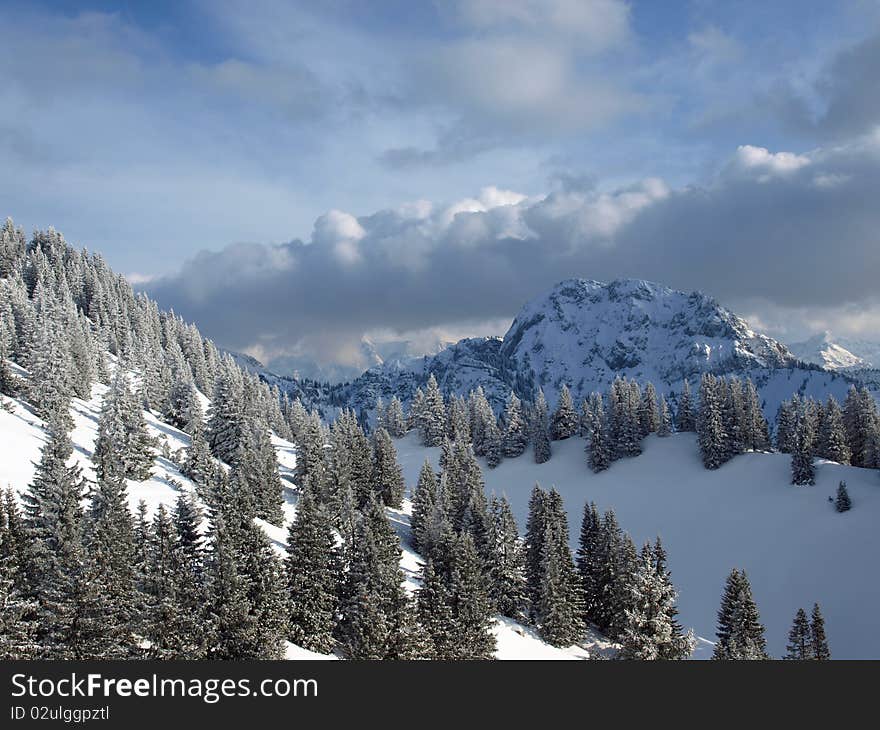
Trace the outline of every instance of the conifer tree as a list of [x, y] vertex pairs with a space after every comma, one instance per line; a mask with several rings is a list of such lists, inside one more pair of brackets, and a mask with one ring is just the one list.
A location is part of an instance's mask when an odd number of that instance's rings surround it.
[[382, 425], [389, 433], [394, 438], [401, 438], [405, 435], [406, 429], [404, 415], [402, 405], [400, 400], [395, 394], [391, 399], [384, 413], [384, 417]]
[[744, 449], [754, 451], [767, 451], [770, 447], [769, 428], [761, 406], [755, 384], [750, 378], [743, 383], [743, 393], [744, 423], [742, 432]]
[[810, 485], [815, 484], [815, 470], [812, 451], [813, 436], [810, 421], [802, 405], [799, 410], [795, 424], [791, 462], [792, 484], [797, 485]]
[[529, 602], [533, 617], [540, 596], [539, 590], [542, 573], [542, 564], [543, 548], [547, 524], [546, 519], [546, 494], [537, 482], [531, 492], [528, 507], [528, 513], [525, 538], [525, 573]]
[[528, 444], [528, 429], [523, 415], [521, 401], [512, 391], [508, 398], [503, 419], [502, 453], [505, 458], [514, 458], [520, 456], [525, 450]]
[[751, 587], [745, 572], [734, 569], [728, 576], [718, 615], [717, 634], [718, 639], [713, 655], [713, 659], [730, 660], [756, 660], [767, 659], [764, 628], [760, 621], [757, 607], [752, 596]]
[[560, 390], [558, 403], [551, 420], [551, 438], [554, 440], [563, 440], [569, 438], [577, 433], [579, 421], [578, 416], [573, 404], [571, 394], [566, 384], [563, 384]]
[[588, 464], [591, 470], [596, 473], [606, 470], [610, 465], [613, 458], [613, 446], [610, 438], [609, 427], [601, 397], [597, 397], [591, 409], [591, 422], [589, 428], [589, 440], [587, 444]]
[[583, 613], [583, 618], [585, 625], [593, 622], [601, 599], [600, 580], [601, 569], [604, 562], [601, 552], [602, 523], [596, 505], [591, 502], [584, 505], [583, 516], [579, 536], [579, 542], [576, 557], [576, 562], [583, 593], [582, 601]]
[[87, 535], [87, 557], [88, 581], [100, 587], [98, 611], [102, 630], [99, 643], [92, 649], [94, 658], [122, 658], [132, 655], [136, 649], [133, 629], [139, 622], [134, 569], [135, 539], [133, 523], [127, 504], [127, 488], [121, 473], [108, 471], [99, 480], [91, 501]]
[[353, 659], [384, 659], [405, 658], [402, 654], [410, 650], [406, 634], [411, 627], [407, 614], [410, 608], [402, 586], [403, 577], [399, 566], [400, 554], [399, 542], [382, 508], [375, 499], [371, 499], [357, 527], [352, 545], [348, 571], [343, 585], [341, 602], [342, 618], [338, 628], [340, 643], [347, 656]]
[[192, 496], [182, 492], [176, 501], [171, 517], [174, 530], [172, 561], [175, 577], [175, 595], [177, 610], [174, 624], [168, 638], [173, 655], [178, 658], [197, 659], [204, 658], [208, 650], [209, 632], [209, 621], [206, 614], [207, 593], [203, 541], [200, 531], [201, 513]]
[[799, 608], [797, 612], [791, 629], [789, 633], [785, 659], [794, 660], [806, 660], [812, 658], [812, 649], [810, 631], [810, 627], [807, 615], [803, 608]]
[[532, 426], [532, 439], [534, 451], [534, 457], [535, 463], [540, 464], [550, 461], [551, 455], [550, 433], [549, 428], [548, 406], [542, 389], [539, 389], [536, 397], [535, 402]]
[[704, 374], [701, 379], [699, 413], [697, 421], [697, 430], [700, 449], [704, 466], [708, 469], [717, 469], [728, 459], [727, 446], [727, 435], [724, 430], [719, 393], [719, 381], [710, 374]]
[[776, 449], [782, 453], [791, 453], [794, 448], [794, 436], [796, 417], [796, 405], [794, 401], [786, 400], [781, 403], [778, 410], [776, 420]]
[[426, 639], [427, 646], [423, 650], [422, 654], [425, 658], [443, 660], [456, 659], [456, 629], [448, 589], [443, 576], [434, 569], [433, 561], [429, 559], [422, 569], [421, 585], [416, 594], [416, 603], [417, 621]]
[[810, 638], [812, 653], [812, 659], [820, 661], [828, 660], [831, 658], [824, 626], [824, 620], [818, 603], [815, 603], [811, 612], [810, 633]]
[[383, 503], [387, 506], [397, 509], [401, 507], [405, 489], [403, 473], [397, 461], [397, 455], [395, 447], [390, 435], [384, 428], [380, 427], [373, 433], [373, 488]]
[[493, 469], [501, 463], [503, 455], [503, 446], [502, 435], [493, 418], [485, 424], [484, 449], [485, 456], [488, 467]]
[[818, 442], [818, 455], [823, 458], [843, 464], [848, 464], [850, 460], [850, 452], [846, 442], [846, 436], [844, 428], [842, 411], [833, 396], [829, 395], [822, 413], [822, 417]]
[[657, 434], [661, 437], [666, 437], [672, 434], [672, 421], [671, 416], [665, 396], [661, 395], [658, 408], [658, 423]]
[[556, 646], [566, 646], [578, 641], [583, 633], [581, 587], [568, 544], [569, 537], [567, 519], [560, 495], [552, 488], [544, 500], [544, 534], [541, 544], [540, 562], [538, 568], [537, 584], [531, 589], [536, 598], [533, 611], [539, 632], [544, 640]]
[[660, 424], [660, 416], [658, 408], [658, 400], [656, 391], [654, 385], [649, 381], [644, 389], [639, 407], [639, 418], [642, 436], [646, 436], [651, 433], [655, 433], [659, 430]]
[[686, 633], [677, 618], [678, 612], [676, 602], [677, 594], [671, 580], [671, 573], [668, 569], [666, 552], [658, 535], [653, 548], [652, 556], [656, 574], [659, 580], [660, 589], [662, 598], [661, 602], [665, 615], [669, 618], [672, 628], [671, 640], [666, 644], [660, 646], [660, 658], [668, 660], [683, 660], [689, 658], [693, 652], [696, 642], [693, 632], [689, 630]]
[[489, 555], [490, 597], [497, 613], [519, 620], [525, 615], [526, 596], [523, 553], [514, 516], [506, 497], [492, 498], [490, 506]]
[[413, 495], [413, 505], [410, 523], [413, 546], [416, 551], [421, 551], [425, 543], [426, 534], [438, 495], [438, 485], [435, 473], [427, 457], [419, 474]]
[[678, 400], [678, 405], [676, 415], [676, 429], [680, 432], [687, 432], [696, 430], [696, 419], [694, 413], [689, 382], [684, 380], [681, 393]]
[[225, 357], [216, 381], [208, 417], [206, 436], [212, 454], [219, 459], [228, 463], [232, 462], [236, 451], [243, 437], [245, 424], [244, 405], [244, 388], [241, 373], [230, 358]]
[[186, 450], [186, 454], [181, 471], [185, 476], [203, 487], [207, 485], [214, 470], [214, 464], [201, 424], [194, 424], [190, 445]]
[[35, 601], [29, 600], [23, 592], [19, 576], [20, 564], [18, 547], [15, 543], [14, 529], [10, 529], [9, 522], [19, 518], [15, 504], [10, 501], [8, 507], [0, 504], [0, 660], [27, 659], [38, 658], [40, 651], [35, 634], [36, 624], [32, 619], [38, 608]]
[[312, 651], [327, 653], [332, 649], [341, 572], [330, 518], [325, 507], [317, 503], [307, 484], [297, 503], [297, 514], [288, 531], [286, 568], [288, 591], [288, 615], [289, 637], [292, 642]]
[[444, 400], [433, 372], [429, 377], [424, 393], [424, 413], [421, 425], [422, 438], [424, 445], [431, 447], [439, 446], [442, 442], [446, 427], [446, 410]]
[[32, 482], [23, 496], [24, 514], [19, 527], [17, 510], [11, 498], [6, 501], [7, 541], [19, 554], [20, 583], [24, 586], [25, 597], [36, 602], [38, 622], [36, 640], [43, 646], [43, 655], [51, 658], [84, 657], [91, 655], [85, 646], [91, 643], [91, 628], [95, 628], [93, 608], [85, 596], [85, 557], [83, 549], [83, 513], [81, 505], [83, 486], [80, 468], [66, 465], [73, 451], [63, 418], [49, 423], [49, 439], [44, 446]]
[[480, 385], [476, 390], [471, 392], [469, 398], [470, 432], [475, 454], [479, 456], [486, 456], [489, 443], [497, 437], [497, 427], [494, 413]]
[[225, 660], [256, 658], [253, 637], [256, 631], [256, 617], [250, 610], [247, 583], [239, 567], [236, 555], [235, 539], [222, 514], [215, 514], [212, 519], [210, 534], [211, 548], [207, 566], [208, 609], [210, 625], [210, 645], [208, 657], [212, 659]]
[[851, 498], [849, 497], [845, 481], [841, 481], [838, 487], [836, 497], [834, 502], [835, 508], [837, 512], [844, 512], [850, 510], [852, 506]]
[[487, 659], [492, 657], [496, 646], [496, 640], [491, 630], [492, 620], [491, 604], [481, 561], [471, 535], [464, 533], [458, 537], [453, 554], [452, 567], [449, 582], [449, 604], [452, 612], [454, 632], [453, 637], [454, 654], [456, 659]]
[[[323, 471], [325, 461], [324, 434], [317, 414], [311, 414], [306, 419], [301, 430], [297, 444], [297, 456], [295, 478], [298, 485], [303, 485], [307, 479], [311, 479], [313, 491], [315, 487], [315, 475]], [[342, 450], [334, 442], [334, 453]]]
[[633, 580], [628, 586], [631, 593], [630, 607], [626, 609], [626, 626], [622, 635], [620, 657], [626, 659], [653, 660], [686, 659], [693, 650], [694, 640], [691, 634], [683, 635], [675, 617], [677, 613], [675, 606], [676, 593], [669, 580], [669, 574], [665, 566], [665, 553], [658, 539], [655, 548], [646, 543], [642, 550]]
[[98, 425], [98, 431], [93, 458], [98, 480], [121, 478], [143, 481], [150, 477], [153, 460], [152, 448], [153, 442], [147, 431], [141, 408], [130, 388], [127, 378], [120, 367], [103, 402]]

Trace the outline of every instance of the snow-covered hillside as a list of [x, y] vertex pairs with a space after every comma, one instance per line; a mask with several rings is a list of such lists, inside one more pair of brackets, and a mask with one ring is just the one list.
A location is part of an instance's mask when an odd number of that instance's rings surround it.
[[[524, 529], [530, 490], [535, 483], [556, 487], [566, 502], [574, 550], [584, 503], [593, 500], [602, 511], [613, 507], [623, 528], [640, 544], [660, 534], [669, 553], [669, 565], [677, 588], [682, 621], [704, 639], [713, 640], [717, 610], [725, 578], [733, 567], [747, 570], [767, 633], [768, 649], [775, 658], [783, 655], [790, 625], [798, 606], [808, 609], [818, 600], [825, 616], [832, 653], [835, 658], [875, 658], [880, 655], [880, 633], [876, 632], [875, 608], [880, 602], [880, 583], [876, 579], [880, 539], [880, 478], [876, 471], [818, 461], [816, 486], [800, 487], [790, 485], [790, 457], [780, 454], [745, 454], [737, 457], [715, 472], [702, 468], [694, 434], [678, 434], [669, 438], [647, 437], [642, 456], [616, 461], [608, 471], [594, 475], [585, 465], [582, 439], [554, 442], [552, 460], [537, 466], [529, 454], [506, 460], [494, 470], [484, 469], [487, 491], [508, 496], [520, 527]], [[396, 442], [408, 484], [412, 484], [426, 455], [436, 466], [440, 451], [419, 446], [415, 434]], [[844, 479], [855, 506], [848, 513], [837, 513], [827, 499]], [[711, 652], [711, 645], [702, 640], [695, 656], [706, 658]]]
[[[0, 408], [0, 489], [11, 485], [18, 494], [25, 490], [33, 477], [35, 464], [39, 461], [41, 448], [47, 439], [44, 424], [25, 401], [0, 396], [10, 410]], [[494, 627], [497, 644], [496, 657], [500, 659], [585, 659], [591, 656], [613, 653], [613, 648], [600, 636], [591, 634], [583, 645], [566, 648], [553, 647], [542, 641], [533, 629], [499, 616]], [[195, 485], [180, 473], [174, 463], [156, 452], [152, 476], [146, 481], [127, 480], [129, 505], [133, 513], [142, 500], [150, 517], [162, 503], [171, 510], [181, 490], [196, 495]], [[88, 401], [74, 398], [70, 407], [74, 425], [70, 435], [74, 446], [73, 460], [82, 468], [84, 477], [94, 482], [95, 474], [92, 460], [102, 399], [107, 391], [107, 386], [96, 384]], [[284, 523], [281, 527], [257, 519], [281, 559], [286, 556], [287, 528], [296, 513], [297, 490], [293, 480], [296, 458], [296, 445], [273, 434], [272, 439], [284, 488]], [[410, 548], [409, 518], [412, 506], [406, 499], [402, 510], [388, 510], [390, 520], [401, 539], [402, 552], [401, 563], [407, 591], [413, 593], [419, 586], [420, 557]], [[144, 411], [148, 432], [173, 452], [191, 445], [187, 434], [157, 418], [155, 413]], [[287, 642], [286, 658], [291, 659], [337, 659], [336, 655], [321, 655]], [[10, 363], [17, 376], [27, 377], [27, 372]], [[414, 476], [407, 481], [408, 490], [414, 488]], [[201, 395], [204, 407], [209, 405], [208, 399]]]

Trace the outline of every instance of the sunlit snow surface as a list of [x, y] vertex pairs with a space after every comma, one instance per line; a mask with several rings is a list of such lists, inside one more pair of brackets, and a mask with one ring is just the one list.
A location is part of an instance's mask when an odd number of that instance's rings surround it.
[[[880, 605], [876, 560], [880, 550], [880, 472], [819, 462], [816, 487], [796, 487], [789, 485], [789, 457], [778, 454], [748, 454], [737, 457], [714, 473], [702, 468], [693, 434], [680, 434], [667, 439], [648, 437], [642, 456], [617, 462], [606, 472], [595, 476], [586, 468], [583, 439], [554, 442], [551, 462], [536, 466], [529, 452], [484, 473], [488, 493], [507, 494], [521, 530], [525, 525], [529, 492], [536, 481], [559, 490], [568, 510], [573, 549], [576, 542], [584, 501], [594, 500], [601, 511], [613, 507], [623, 528], [639, 543], [661, 535], [668, 552], [683, 622], [703, 638], [694, 656], [710, 656], [718, 603], [726, 574], [734, 567], [744, 568], [750, 577], [773, 656], [781, 656], [795, 611], [818, 600], [824, 612], [833, 656], [840, 658], [880, 658], [880, 635], [873, 630], [875, 606]], [[20, 492], [29, 484], [45, 436], [40, 419], [23, 402], [3, 399], [14, 404], [13, 414], [0, 409], [0, 486], [11, 485]], [[157, 454], [151, 479], [128, 484], [131, 509], [142, 499], [151, 515], [159, 504], [173, 505], [180, 491], [195, 489], [170, 461]], [[499, 658], [575, 658], [587, 655], [585, 648], [557, 649], [542, 643], [529, 628], [503, 618], [496, 625]], [[90, 401], [73, 400], [75, 457], [87, 478], [95, 478], [91, 460], [104, 386], [98, 385]], [[259, 522], [283, 557], [288, 525], [295, 513], [296, 492], [293, 480], [295, 445], [273, 436], [285, 489], [285, 524], [280, 527]], [[405, 586], [410, 593], [418, 588], [419, 556], [409, 548], [409, 500], [401, 510], [389, 510], [389, 518], [402, 540]], [[420, 446], [414, 433], [396, 442], [409, 491], [426, 456], [437, 467], [439, 450]], [[189, 445], [188, 435], [145, 413], [151, 433], [166, 440], [172, 452]], [[846, 480], [854, 506], [849, 513], [837, 514], [828, 500], [841, 480]], [[593, 656], [611, 653], [599, 636], [585, 643]], [[292, 644], [287, 656], [304, 657], [310, 654]]]

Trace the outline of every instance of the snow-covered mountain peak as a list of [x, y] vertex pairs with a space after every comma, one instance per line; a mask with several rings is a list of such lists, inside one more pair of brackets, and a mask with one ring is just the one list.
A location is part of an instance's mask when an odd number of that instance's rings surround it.
[[564, 381], [581, 393], [597, 388], [604, 389], [617, 374], [673, 385], [707, 370], [719, 372], [755, 367], [768, 368], [792, 365], [795, 359], [787, 348], [770, 338], [753, 332], [744, 320], [724, 308], [713, 298], [698, 292], [686, 293], [652, 282], [635, 279], [623, 279], [605, 283], [581, 279], [570, 279], [561, 282], [548, 292], [527, 303], [520, 311], [504, 338], [501, 353], [508, 360], [533, 371], [537, 383], [554, 394]]
[[819, 365], [832, 370], [848, 370], [872, 367], [871, 361], [853, 352], [842, 344], [828, 330], [817, 334], [801, 342], [790, 345], [791, 351], [802, 361]]

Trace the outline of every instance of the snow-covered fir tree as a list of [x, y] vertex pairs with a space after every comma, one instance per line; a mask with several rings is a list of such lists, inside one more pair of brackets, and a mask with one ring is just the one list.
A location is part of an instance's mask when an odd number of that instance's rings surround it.
[[524, 555], [514, 516], [506, 497], [497, 498], [493, 497], [490, 503], [489, 550], [490, 597], [495, 610], [503, 615], [519, 620], [525, 616], [526, 600], [526, 590], [524, 568]]
[[659, 407], [657, 394], [653, 383], [648, 382], [645, 386], [639, 407], [639, 418], [642, 435], [646, 436], [651, 433], [656, 433], [660, 425]]
[[791, 629], [788, 636], [785, 659], [802, 661], [812, 658], [812, 651], [809, 620], [806, 613], [803, 608], [799, 608], [797, 612]]
[[751, 587], [745, 572], [734, 568], [727, 579], [719, 611], [716, 633], [717, 639], [713, 659], [730, 660], [758, 660], [767, 659], [764, 631], [752, 593]]
[[406, 430], [404, 414], [403, 408], [400, 400], [396, 395], [391, 398], [387, 407], [385, 408], [381, 424], [393, 438], [402, 438], [405, 434]]
[[531, 427], [534, 460], [538, 465], [550, 461], [551, 455], [550, 432], [548, 406], [542, 389], [539, 389], [536, 396]]
[[567, 384], [563, 384], [560, 391], [556, 409], [553, 413], [551, 420], [551, 438], [554, 440], [563, 440], [572, 437], [578, 432], [579, 420], [577, 412], [574, 407], [570, 391]]
[[675, 425], [678, 432], [688, 432], [696, 430], [696, 418], [692, 401], [690, 386], [688, 381], [684, 380], [677, 404]]
[[529, 442], [528, 429], [523, 413], [521, 401], [512, 391], [508, 398], [503, 418], [502, 454], [505, 458], [514, 458], [520, 456], [525, 450]]
[[699, 445], [704, 466], [708, 469], [717, 469], [729, 458], [727, 444], [727, 437], [722, 418], [722, 406], [719, 380], [710, 374], [704, 374], [701, 379], [699, 397], [699, 411], [697, 419], [697, 431]]
[[410, 523], [413, 546], [418, 552], [422, 548], [438, 496], [438, 484], [436, 475], [427, 457], [419, 473], [419, 475], [412, 497], [413, 505]]
[[597, 394], [591, 395], [590, 420], [588, 427], [587, 460], [589, 467], [593, 472], [598, 473], [608, 468], [613, 460], [614, 448], [611, 439], [610, 428], [601, 396]]
[[387, 506], [399, 509], [401, 507], [405, 488], [403, 473], [397, 461], [397, 453], [390, 434], [381, 426], [373, 433], [373, 467], [372, 480], [373, 488], [378, 495], [380, 500]]
[[851, 498], [849, 496], [845, 481], [840, 481], [837, 490], [834, 505], [837, 512], [844, 512], [850, 510], [852, 506]]
[[810, 485], [815, 484], [815, 469], [813, 461], [813, 449], [814, 437], [812, 422], [806, 411], [807, 405], [801, 404], [797, 414], [794, 429], [791, 457], [791, 483], [797, 485]]
[[421, 435], [424, 445], [431, 447], [439, 446], [442, 442], [446, 429], [446, 409], [444, 400], [433, 372], [429, 377], [424, 392], [424, 403], [420, 426]]
[[821, 411], [817, 448], [817, 455], [825, 459], [847, 465], [850, 461], [850, 451], [847, 445], [842, 412], [839, 405], [834, 397], [829, 395], [824, 406]]
[[104, 399], [98, 424], [98, 430], [93, 458], [98, 479], [118, 477], [142, 481], [150, 477], [153, 460], [152, 446], [153, 440], [148, 433], [142, 411], [130, 387], [127, 375], [119, 368]]
[[331, 519], [326, 507], [316, 501], [306, 484], [297, 503], [297, 513], [288, 530], [286, 570], [288, 590], [288, 624], [290, 641], [312, 651], [327, 653], [333, 648], [333, 634], [336, 622], [339, 587], [342, 575]]
[[824, 620], [818, 603], [815, 603], [811, 612], [810, 631], [810, 636], [812, 652], [812, 659], [820, 661], [830, 660], [831, 656], [825, 631]]

